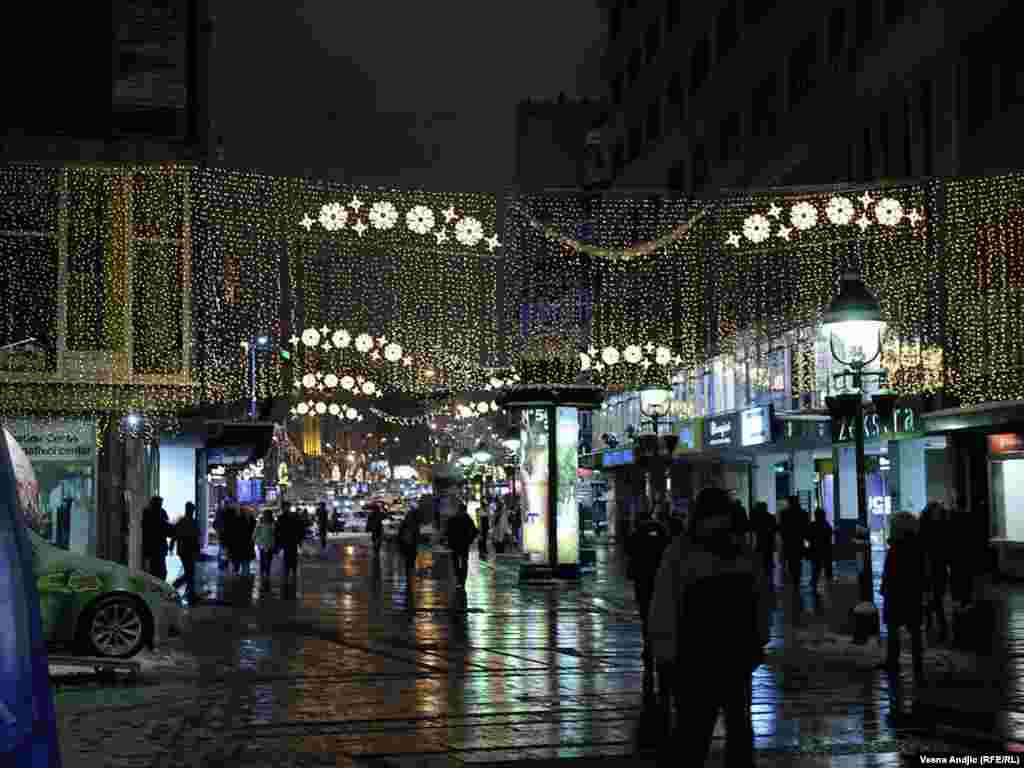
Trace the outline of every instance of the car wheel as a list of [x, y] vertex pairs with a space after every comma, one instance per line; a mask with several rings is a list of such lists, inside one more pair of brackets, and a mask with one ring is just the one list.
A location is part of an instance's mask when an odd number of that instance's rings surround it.
[[87, 651], [96, 656], [115, 658], [128, 658], [137, 654], [145, 644], [148, 613], [137, 600], [127, 595], [112, 595], [99, 600], [87, 609], [81, 620], [81, 638]]

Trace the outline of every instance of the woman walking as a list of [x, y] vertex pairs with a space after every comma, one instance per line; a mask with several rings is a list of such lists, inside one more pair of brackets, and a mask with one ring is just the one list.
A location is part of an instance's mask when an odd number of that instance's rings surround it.
[[272, 510], [268, 508], [263, 511], [261, 519], [254, 532], [254, 540], [259, 552], [259, 563], [262, 588], [270, 588], [270, 573], [272, 560], [274, 552], [274, 524]]
[[509, 519], [509, 510], [503, 505], [499, 505], [493, 524], [493, 540], [494, 550], [496, 554], [503, 554], [505, 550], [506, 545], [511, 543], [511, 538], [512, 534]]

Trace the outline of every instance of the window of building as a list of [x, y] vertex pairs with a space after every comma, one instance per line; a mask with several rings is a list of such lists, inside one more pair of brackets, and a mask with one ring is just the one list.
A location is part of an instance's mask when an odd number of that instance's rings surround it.
[[649, 26], [645, 35], [645, 49], [646, 63], [651, 64], [656, 57], [660, 47], [661, 37], [660, 23], [654, 22]]
[[638, 49], [634, 49], [629, 57], [628, 70], [630, 84], [635, 83], [639, 77], [641, 67], [642, 57], [641, 51]]
[[621, 30], [622, 16], [622, 8], [617, 2], [611, 9], [609, 15], [609, 39], [613, 41], [617, 38]]
[[893, 24], [901, 21], [906, 14], [906, 0], [886, 0], [885, 5], [886, 23]]
[[791, 109], [801, 103], [813, 87], [813, 79], [814, 69], [817, 62], [817, 37], [812, 33], [800, 43], [791, 53], [789, 59], [789, 105]]
[[751, 130], [753, 135], [760, 137], [769, 137], [775, 134], [777, 127], [778, 96], [777, 87], [777, 78], [776, 74], [771, 74], [761, 82], [753, 92], [752, 101]]
[[829, 54], [830, 60], [836, 61], [842, 54], [845, 48], [846, 24], [846, 9], [843, 7], [837, 7], [832, 10], [829, 16], [828, 27]]
[[871, 134], [870, 128], [865, 128], [863, 132], [862, 176], [862, 179], [866, 181], [872, 179], [874, 174], [873, 161], [873, 152]]
[[717, 15], [715, 28], [716, 32], [716, 55], [719, 61], [723, 60], [735, 47], [738, 41], [738, 13], [737, 0], [729, 0]]
[[643, 132], [641, 123], [637, 121], [629, 128], [629, 156], [632, 161], [640, 155], [643, 144]]
[[698, 143], [694, 150], [693, 163], [693, 187], [695, 191], [703, 188], [706, 184], [708, 180], [709, 172], [705, 150], [703, 143]]
[[857, 0], [856, 7], [856, 48], [860, 49], [867, 45], [874, 35], [874, 7], [876, 0]]
[[968, 75], [967, 92], [967, 101], [968, 111], [967, 118], [968, 132], [972, 135], [977, 134], [993, 117], [993, 67], [988, 59], [979, 54], [969, 59], [967, 66]]
[[690, 87], [691, 93], [696, 93], [704, 83], [709, 74], [710, 68], [710, 45], [709, 40], [705, 37], [697, 42], [691, 54], [690, 62], [691, 78]]
[[757, 24], [770, 14], [775, 8], [776, 4], [776, 0], [745, 0], [744, 7], [744, 23], [748, 25]]
[[739, 154], [741, 149], [741, 134], [740, 115], [733, 111], [720, 123], [720, 162], [724, 165]]
[[666, 22], [667, 29], [671, 31], [678, 25], [680, 18], [680, 5], [683, 0], [666, 0], [665, 8]]
[[685, 164], [685, 160], [679, 160], [669, 169], [668, 176], [667, 185], [670, 190], [677, 192], [681, 192], [686, 189]]
[[647, 112], [647, 142], [653, 142], [660, 140], [662, 127], [662, 103], [659, 97], [649, 105]]

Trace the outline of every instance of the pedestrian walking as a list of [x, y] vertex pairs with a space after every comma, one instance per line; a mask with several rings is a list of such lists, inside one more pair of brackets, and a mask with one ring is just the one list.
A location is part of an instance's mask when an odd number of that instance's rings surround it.
[[889, 545], [885, 559], [880, 590], [884, 599], [883, 608], [883, 619], [887, 628], [887, 656], [884, 666], [894, 681], [899, 678], [899, 664], [901, 649], [901, 628], [905, 627], [910, 632], [914, 679], [917, 684], [923, 683], [923, 675], [922, 603], [925, 581], [925, 556], [920, 544], [918, 520], [908, 512], [898, 512], [891, 516]]
[[803, 559], [805, 555], [808, 524], [806, 511], [802, 509], [799, 500], [796, 496], [791, 496], [788, 501], [782, 517], [781, 528], [783, 555], [789, 577], [794, 585], [799, 588], [801, 581]]
[[274, 539], [274, 526], [273, 513], [270, 508], [265, 508], [262, 513], [260, 521], [254, 532], [254, 542], [258, 549], [261, 584], [263, 588], [270, 588], [270, 574], [272, 561], [275, 550]]
[[636, 600], [640, 615], [643, 641], [642, 657], [644, 668], [644, 685], [645, 695], [654, 691], [655, 674], [654, 657], [651, 648], [648, 627], [648, 616], [657, 573], [663, 553], [671, 541], [671, 537], [667, 529], [657, 518], [641, 518], [638, 525], [627, 541], [626, 552], [628, 560], [626, 577], [633, 581]]
[[511, 507], [510, 511], [509, 520], [514, 543], [517, 549], [522, 549], [522, 517], [519, 500], [517, 496], [511, 496], [508, 503]]
[[371, 533], [371, 540], [374, 553], [379, 554], [383, 538], [383, 532], [384, 514], [382, 509], [376, 505], [371, 505], [368, 514], [366, 530]]
[[230, 537], [233, 530], [235, 508], [225, 500], [219, 506], [214, 525], [218, 535], [218, 569], [223, 570], [227, 569], [231, 561], [230, 554]]
[[812, 590], [817, 590], [820, 574], [824, 569], [826, 584], [830, 584], [833, 579], [833, 529], [827, 520], [825, 510], [819, 506], [815, 511], [814, 518], [808, 529], [809, 552], [811, 563], [811, 584]]
[[723, 710], [726, 727], [726, 766], [751, 766], [753, 762], [753, 736], [750, 708], [752, 671], [761, 663], [768, 633], [771, 604], [760, 566], [749, 548], [739, 544], [731, 501], [723, 490], [709, 487], [700, 493], [690, 518], [688, 535], [674, 540], [664, 552], [657, 574], [649, 619], [649, 632], [654, 656], [662, 663], [673, 664], [672, 691], [679, 717], [679, 729], [665, 744], [665, 755], [671, 754], [673, 764], [704, 765], [719, 710]]
[[494, 550], [496, 554], [503, 554], [507, 546], [512, 543], [512, 529], [509, 521], [510, 517], [509, 509], [503, 504], [499, 504], [493, 526], [493, 531], [492, 535]]
[[317, 522], [319, 533], [320, 546], [322, 551], [326, 549], [327, 538], [328, 516], [327, 506], [325, 502], [319, 502], [317, 509]]
[[452, 561], [457, 587], [461, 589], [465, 588], [468, 572], [468, 563], [469, 551], [473, 541], [478, 536], [478, 529], [468, 514], [467, 507], [464, 503], [460, 503], [456, 514], [449, 519], [447, 527], [447, 541], [452, 554]]
[[926, 631], [931, 631], [933, 623], [937, 629], [940, 641], [944, 641], [948, 633], [948, 623], [945, 611], [945, 598], [949, 585], [950, 555], [952, 548], [949, 525], [949, 513], [945, 506], [938, 502], [930, 502], [921, 513], [919, 533], [921, 546], [926, 558], [926, 572], [927, 582], [925, 624]]
[[286, 502], [283, 506], [283, 510], [275, 526], [274, 536], [275, 548], [283, 553], [284, 567], [283, 582], [294, 584], [297, 579], [298, 554], [302, 543], [306, 536], [306, 523], [295, 510], [292, 505]]
[[[410, 508], [401, 522], [398, 533], [399, 548], [404, 560], [407, 578], [407, 583], [411, 584], [414, 575], [419, 541], [419, 525], [415, 508]], [[459, 509], [464, 509], [466, 505], [461, 505]]]
[[485, 559], [488, 553], [487, 544], [489, 538], [491, 522], [495, 514], [496, 505], [493, 499], [486, 499], [481, 503], [479, 517], [480, 518], [479, 537], [478, 544], [480, 556]]
[[755, 536], [755, 545], [757, 553], [770, 584], [774, 583], [774, 562], [778, 525], [773, 515], [769, 512], [767, 503], [759, 500], [752, 509], [751, 521]]
[[179, 588], [183, 582], [185, 588], [185, 597], [191, 603], [196, 602], [195, 584], [195, 566], [200, 550], [200, 533], [196, 518], [196, 510], [194, 502], [187, 502], [185, 506], [185, 515], [173, 526], [172, 539], [172, 547], [176, 546], [178, 556], [182, 564], [183, 574], [174, 583], [175, 588]]
[[240, 569], [242, 575], [247, 577], [251, 575], [251, 564], [255, 556], [254, 536], [256, 521], [252, 509], [248, 507], [242, 507], [236, 520], [236, 530], [238, 566], [236, 570], [236, 574]]
[[168, 539], [174, 534], [167, 513], [162, 507], [163, 499], [158, 496], [154, 496], [144, 511], [142, 519], [142, 534], [143, 556], [146, 562], [147, 571], [155, 577], [161, 580], [165, 580], [167, 576], [166, 563], [166, 557], [168, 553]]

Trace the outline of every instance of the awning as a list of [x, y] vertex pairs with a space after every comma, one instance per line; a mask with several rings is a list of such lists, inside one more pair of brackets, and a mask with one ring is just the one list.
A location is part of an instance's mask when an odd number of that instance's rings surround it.
[[977, 405], [961, 408], [946, 409], [923, 414], [924, 432], [937, 433], [969, 429], [980, 429], [1016, 423], [1024, 423], [1024, 400], [981, 403]]

